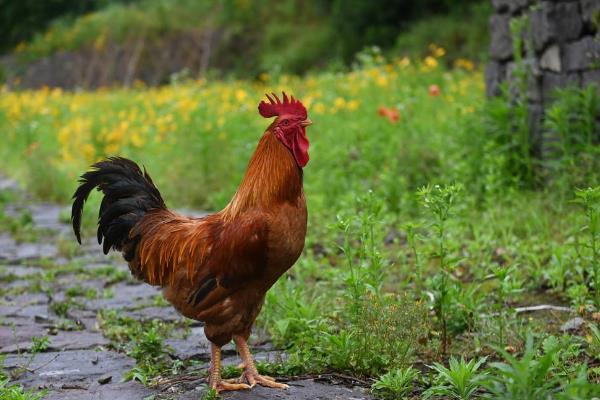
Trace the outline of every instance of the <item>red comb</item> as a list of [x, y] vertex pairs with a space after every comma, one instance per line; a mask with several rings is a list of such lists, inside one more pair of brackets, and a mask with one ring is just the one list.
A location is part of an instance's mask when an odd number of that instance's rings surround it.
[[292, 96], [289, 99], [285, 93], [286, 92], [282, 92], [283, 98], [282, 102], [275, 93], [272, 93], [273, 98], [266, 94], [269, 102], [261, 101], [258, 107], [260, 115], [266, 118], [287, 114], [296, 115], [307, 119], [307, 111], [301, 102]]

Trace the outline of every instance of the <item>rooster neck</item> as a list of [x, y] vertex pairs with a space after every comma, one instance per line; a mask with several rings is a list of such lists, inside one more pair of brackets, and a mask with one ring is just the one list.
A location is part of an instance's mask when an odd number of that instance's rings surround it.
[[236, 193], [231, 201], [223, 211], [225, 215], [232, 217], [251, 208], [259, 208], [268, 209], [271, 205], [287, 202], [295, 203], [303, 195], [302, 178], [303, 174], [290, 151], [268, 130], [262, 137], [253, 155], [250, 160], [244, 177]]

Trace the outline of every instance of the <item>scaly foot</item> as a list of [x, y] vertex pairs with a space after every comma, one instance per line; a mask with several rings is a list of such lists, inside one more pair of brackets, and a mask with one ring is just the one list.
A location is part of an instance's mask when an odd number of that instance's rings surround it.
[[211, 344], [211, 364], [208, 373], [208, 385], [218, 393], [225, 391], [247, 390], [251, 388], [250, 386], [244, 383], [233, 383], [222, 380], [220, 371], [221, 369], [221, 348], [214, 344]]

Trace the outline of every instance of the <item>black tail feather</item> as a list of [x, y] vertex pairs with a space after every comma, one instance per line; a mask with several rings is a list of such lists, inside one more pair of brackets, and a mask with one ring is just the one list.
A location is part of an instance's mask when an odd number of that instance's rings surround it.
[[160, 194], [146, 170], [142, 171], [134, 161], [119, 157], [113, 157], [93, 165], [91, 170], [81, 175], [80, 185], [74, 193], [71, 219], [75, 235], [79, 243], [81, 243], [81, 221], [84, 204], [92, 190], [96, 188], [104, 194], [99, 211], [97, 236], [99, 244], [103, 243], [103, 250], [106, 255], [111, 247], [121, 251], [127, 239], [131, 229], [150, 209], [167, 208]]

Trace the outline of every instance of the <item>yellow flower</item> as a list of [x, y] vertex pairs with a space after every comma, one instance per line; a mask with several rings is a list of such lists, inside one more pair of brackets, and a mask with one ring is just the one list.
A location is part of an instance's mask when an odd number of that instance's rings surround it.
[[348, 102], [347, 105], [348, 110], [353, 111], [355, 111], [357, 108], [358, 110], [359, 104], [360, 104], [358, 100], [353, 99]]
[[69, 151], [68, 149], [62, 149], [61, 153], [62, 155], [62, 160], [66, 162], [72, 161], [73, 160], [73, 156], [72, 155]]
[[242, 89], [238, 89], [235, 93], [236, 100], [241, 103], [247, 98], [247, 92]]
[[57, 87], [58, 88], [53, 88], [51, 91], [51, 97], [56, 99], [57, 98], [61, 97], [62, 93], [63, 93], [62, 89]]
[[82, 152], [84, 156], [88, 162], [93, 161], [95, 154], [95, 150], [94, 146], [88, 143], [87, 143], [82, 146]]
[[304, 96], [302, 100], [303, 105], [308, 109], [310, 108], [314, 100], [312, 96], [308, 95], [306, 96]]
[[442, 57], [446, 54], [446, 53], [445, 49], [441, 47], [434, 43], [433, 43], [429, 45], [429, 49], [432, 55], [437, 58]]
[[132, 144], [136, 147], [142, 147], [144, 143], [144, 141], [141, 136], [138, 132], [134, 132], [130, 137], [130, 140]]
[[387, 76], [381, 74], [377, 77], [376, 82], [376, 84], [381, 87], [386, 87], [388, 84], [388, 80]]
[[11, 103], [9, 103], [8, 114], [9, 120], [13, 121], [14, 122], [18, 121], [21, 117], [22, 113], [21, 105], [19, 102], [15, 101]]
[[455, 59], [454, 65], [456, 68], [460, 68], [464, 69], [468, 71], [472, 71], [474, 68], [474, 63], [468, 59], [460, 58], [456, 60]]
[[313, 108], [315, 113], [318, 114], [324, 114], [326, 110], [326, 108], [324, 104], [319, 102], [315, 104]]
[[409, 66], [410, 64], [410, 60], [408, 57], [404, 57], [402, 58], [397, 60], [396, 62], [401, 68], [405, 68]]
[[346, 103], [345, 99], [341, 97], [337, 97], [334, 101], [334, 106], [339, 109], [343, 109], [346, 105]]
[[63, 146], [66, 146], [69, 142], [70, 135], [70, 131], [66, 126], [59, 130], [57, 137], [58, 135], [58, 139], [59, 143]]
[[179, 111], [185, 114], [188, 113], [194, 109], [196, 105], [196, 103], [193, 99], [189, 98], [185, 98], [181, 100], [177, 103], [177, 107]]
[[427, 69], [435, 69], [438, 65], [438, 60], [431, 56], [427, 56], [424, 60], [424, 64]]
[[118, 153], [119, 149], [119, 146], [115, 144], [110, 144], [106, 146], [105, 150], [106, 154], [108, 154], [109, 155]]
[[126, 121], [121, 121], [119, 125], [106, 135], [106, 141], [110, 143], [120, 143], [123, 139], [128, 130], [130, 124]]

